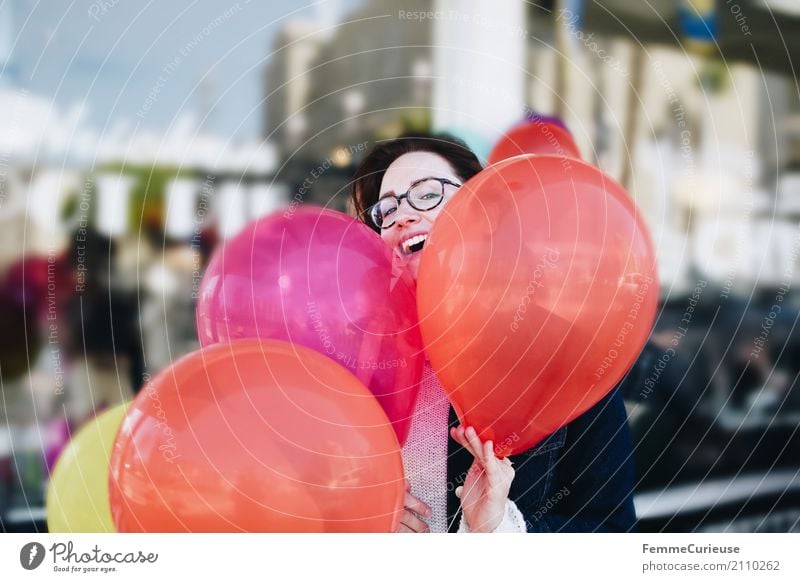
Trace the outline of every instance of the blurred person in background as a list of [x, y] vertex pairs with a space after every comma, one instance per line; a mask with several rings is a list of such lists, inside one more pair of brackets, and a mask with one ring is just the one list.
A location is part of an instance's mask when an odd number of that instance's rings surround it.
[[[402, 450], [407, 487], [399, 531], [412, 533], [457, 531], [466, 532], [631, 531], [636, 521], [632, 498], [634, 471], [626, 413], [621, 396], [616, 388], [591, 409], [525, 453], [500, 460], [494, 454], [492, 441], [481, 442], [474, 428], [461, 426], [431, 365], [427, 360], [408, 439]], [[378, 144], [366, 157], [355, 174], [351, 195], [354, 209], [360, 219], [375, 230], [404, 261], [416, 279], [422, 249], [435, 220], [462, 184], [483, 169], [475, 155], [461, 142], [449, 136], [409, 135]], [[460, 507], [463, 515], [456, 529], [455, 522]]]
[[[81, 260], [87, 267], [81, 286], [70, 294], [67, 306], [67, 331], [64, 343], [66, 353], [71, 364], [65, 401], [66, 414], [71, 424], [76, 426], [107, 408], [132, 399], [142, 385], [144, 376], [143, 357], [138, 325], [138, 307], [135, 293], [117, 288], [112, 284], [116, 248], [113, 241], [101, 235], [90, 232], [85, 241], [80, 244]], [[78, 246], [76, 242], [71, 250], [74, 271], [78, 269]]]
[[139, 272], [141, 289], [140, 298], [140, 325], [145, 351], [147, 372], [152, 375], [169, 367], [178, 358], [199, 348], [195, 324], [195, 308], [199, 276], [207, 259], [203, 238], [199, 239], [197, 249], [186, 241], [167, 238], [163, 236], [150, 241], [153, 257]]

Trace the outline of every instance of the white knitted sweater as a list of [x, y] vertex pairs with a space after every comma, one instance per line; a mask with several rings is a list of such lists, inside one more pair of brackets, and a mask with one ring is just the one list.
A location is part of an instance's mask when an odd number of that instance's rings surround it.
[[[450, 403], [429, 362], [426, 361], [418, 398], [413, 415], [408, 437], [402, 451], [405, 474], [411, 485], [411, 494], [429, 505], [433, 514], [426, 521], [432, 533], [443, 533], [448, 531], [447, 514], [447, 497], [448, 419]], [[494, 532], [526, 532], [525, 519], [512, 500], [507, 500], [504, 519]], [[470, 531], [466, 520], [462, 517], [458, 532], [465, 533]]]

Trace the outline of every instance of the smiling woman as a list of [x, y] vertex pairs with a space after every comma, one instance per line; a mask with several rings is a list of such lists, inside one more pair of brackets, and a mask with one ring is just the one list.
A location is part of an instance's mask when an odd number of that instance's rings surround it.
[[408, 258], [408, 265], [414, 275], [419, 265], [419, 254], [436, 217], [461, 184], [482, 170], [476, 155], [462, 143], [446, 136], [410, 135], [378, 145], [364, 161], [354, 177], [353, 203], [358, 216], [378, 233], [398, 253]]
[[[554, 432], [532, 449], [520, 455], [499, 459], [495, 454], [497, 442], [481, 441], [474, 428], [461, 426], [429, 361], [426, 365], [408, 437], [402, 451], [406, 480], [405, 506], [398, 532], [469, 532], [630, 531], [635, 523], [632, 495], [634, 474], [627, 418], [621, 396], [616, 389], [581, 416]], [[354, 176], [351, 197], [358, 218], [373, 228], [404, 261], [415, 278], [424, 246], [434, 222], [462, 184], [482, 170], [477, 157], [461, 142], [448, 136], [410, 135], [380, 143], [364, 160]], [[455, 524], [460, 509], [462, 520]]]

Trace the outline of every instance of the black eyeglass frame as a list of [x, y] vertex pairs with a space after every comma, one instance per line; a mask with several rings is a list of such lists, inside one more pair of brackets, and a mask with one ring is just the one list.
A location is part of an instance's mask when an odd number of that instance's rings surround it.
[[[405, 193], [398, 195], [391, 194], [382, 197], [374, 204], [367, 208], [365, 212], [367, 213], [373, 225], [381, 230], [391, 228], [397, 220], [393, 220], [387, 225], [383, 225], [379, 224], [374, 215], [374, 210], [379, 207], [383, 200], [390, 197], [395, 199], [398, 210], [402, 200], [406, 199], [409, 205], [412, 208], [420, 212], [426, 212], [434, 209], [440, 205], [444, 199], [444, 189], [445, 185], [450, 185], [459, 188], [463, 185], [444, 178], [430, 177], [420, 178], [413, 182]], [[411, 190], [418, 185], [429, 180], [434, 180], [440, 183], [442, 187], [441, 199], [432, 207], [423, 209], [415, 206], [410, 197]]]

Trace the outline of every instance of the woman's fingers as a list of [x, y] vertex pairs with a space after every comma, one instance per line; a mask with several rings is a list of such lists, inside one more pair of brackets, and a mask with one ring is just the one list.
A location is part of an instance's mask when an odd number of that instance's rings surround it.
[[473, 427], [466, 427], [460, 426], [450, 430], [453, 438], [473, 455], [477, 464], [476, 469], [481, 468], [485, 471], [487, 480], [493, 492], [507, 493], [515, 473], [508, 458], [500, 459], [496, 457], [493, 440], [482, 441]]
[[498, 459], [494, 450], [494, 444], [492, 439], [482, 443], [474, 428], [470, 427], [465, 428], [461, 426], [452, 430], [453, 438], [468, 450], [476, 460], [477, 465], [475, 469], [481, 468], [485, 471], [487, 480], [493, 487], [502, 485], [501, 489], [505, 489], [506, 483], [513, 479], [515, 473], [508, 458]]
[[402, 533], [429, 533], [429, 526], [423, 521], [413, 512], [405, 509], [401, 517], [400, 524], [400, 528], [398, 531]]
[[421, 516], [430, 517], [432, 510], [427, 504], [415, 497], [410, 493], [406, 491], [404, 499], [404, 507], [409, 510]]
[[467, 450], [472, 454], [468, 443], [464, 435], [464, 428], [465, 427], [461, 426], [451, 428], [451, 435], [454, 440], [460, 445]]
[[482, 444], [482, 451], [484, 460], [484, 464], [483, 464], [489, 485], [490, 490], [498, 485], [502, 478], [500, 464], [500, 462], [494, 454], [492, 441], [489, 440]]
[[462, 425], [457, 427], [452, 427], [450, 430], [451, 437], [459, 444], [463, 447], [467, 447], [463, 434], [463, 429]]
[[481, 464], [486, 464], [486, 459], [484, 454], [484, 450], [483, 444], [477, 434], [477, 433], [473, 427], [467, 427], [465, 431], [465, 436], [470, 446], [471, 451], [473, 455]]
[[482, 442], [474, 428], [460, 426], [451, 430], [452, 437], [473, 455], [474, 460], [463, 487], [457, 488], [455, 493], [460, 500], [464, 515], [469, 523], [477, 523], [480, 528], [473, 531], [493, 531], [502, 520], [511, 485], [515, 472], [508, 458], [499, 459], [495, 453], [493, 439]]
[[410, 492], [410, 485], [406, 479], [406, 492], [404, 496], [404, 509], [401, 517], [400, 524], [397, 531], [400, 533], [425, 533], [429, 532], [429, 527], [419, 516], [429, 517], [432, 513], [431, 509], [427, 504], [413, 496]]
[[450, 430], [454, 440], [467, 450], [472, 456], [480, 461], [480, 458], [467, 435], [469, 430], [475, 431], [471, 427], [467, 428], [461, 425]]
[[512, 483], [515, 475], [515, 471], [507, 458], [501, 460], [496, 457], [493, 451], [493, 441], [487, 441], [484, 445], [484, 454], [487, 461], [484, 466], [489, 484], [488, 491], [491, 497], [505, 499], [508, 495]]
[[491, 439], [486, 441], [487, 442], [481, 443], [482, 457], [484, 460], [484, 466], [487, 472], [487, 476], [491, 476], [497, 472], [497, 465], [498, 461], [494, 453]]
[[410, 484], [404, 496], [404, 509], [401, 518], [398, 532], [403, 533], [425, 533], [429, 532], [429, 527], [419, 516], [429, 517], [432, 513], [431, 509], [427, 504], [413, 496], [410, 492]]

